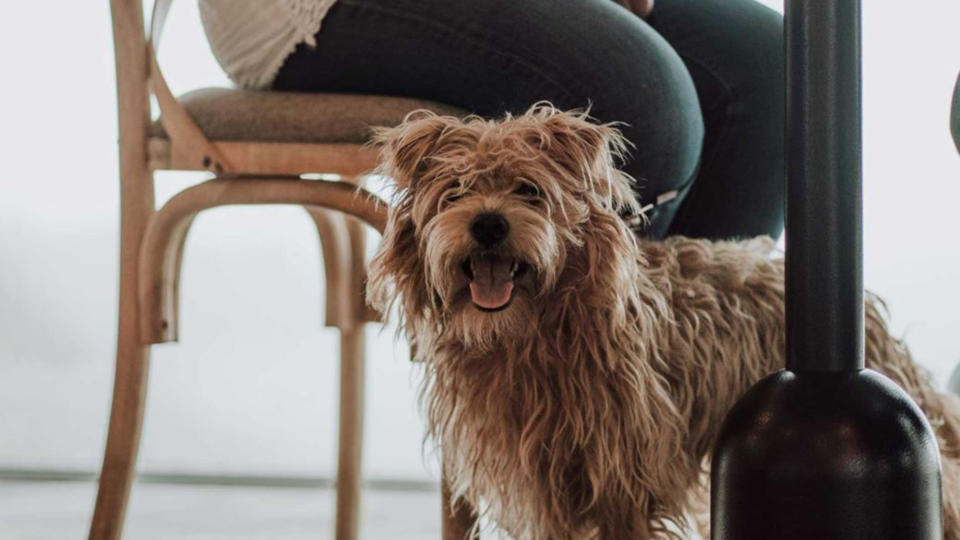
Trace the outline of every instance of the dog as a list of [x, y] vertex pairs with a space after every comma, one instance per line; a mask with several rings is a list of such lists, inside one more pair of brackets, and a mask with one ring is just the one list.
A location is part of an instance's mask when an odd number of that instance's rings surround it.
[[[725, 415], [739, 397], [760, 378], [785, 366], [784, 265], [771, 238], [718, 242], [678, 237], [653, 242], [638, 235], [623, 216], [642, 215], [631, 178], [616, 168], [627, 147], [615, 125], [593, 123], [585, 112], [564, 112], [542, 102], [524, 113], [494, 121], [474, 116], [461, 119], [418, 111], [397, 127], [378, 130], [374, 139], [381, 145], [378, 173], [394, 180], [395, 191], [383, 240], [369, 268], [368, 302], [384, 314], [394, 309], [424, 371], [422, 393], [429, 434], [442, 452], [444, 474], [455, 497], [472, 505], [501, 531], [521, 540], [684, 538], [693, 527], [690, 516], [706, 505], [709, 454]], [[941, 452], [946, 538], [960, 540], [960, 400], [937, 392], [902, 343], [888, 334], [879, 300], [869, 295], [865, 311], [866, 364], [900, 384], [921, 407], [935, 430]], [[700, 513], [699, 529], [708, 526]]]

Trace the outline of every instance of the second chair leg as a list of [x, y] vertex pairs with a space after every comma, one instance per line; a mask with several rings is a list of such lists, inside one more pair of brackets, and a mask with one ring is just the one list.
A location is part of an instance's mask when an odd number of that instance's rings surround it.
[[340, 386], [336, 521], [334, 537], [338, 540], [356, 540], [359, 535], [362, 482], [362, 446], [363, 442], [365, 365], [363, 307], [364, 245], [364, 232], [360, 223], [333, 212], [307, 206], [307, 210], [316, 225], [321, 240], [326, 288], [326, 325], [340, 329]]
[[362, 485], [362, 444], [363, 440], [365, 367], [364, 363], [364, 325], [356, 324], [350, 329], [341, 331], [340, 350], [340, 393], [339, 416], [339, 442], [337, 478], [336, 540], [354, 540], [358, 538], [360, 518], [360, 500]]
[[90, 540], [118, 540], [121, 536], [127, 504], [136, 469], [136, 463], [144, 410], [149, 364], [149, 347], [138, 343], [136, 320], [121, 320], [113, 397], [106, 448], [100, 478], [97, 498], [89, 536]]

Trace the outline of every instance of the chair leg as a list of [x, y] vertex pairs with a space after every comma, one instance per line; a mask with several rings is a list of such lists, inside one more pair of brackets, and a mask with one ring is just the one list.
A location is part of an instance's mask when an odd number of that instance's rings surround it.
[[364, 230], [360, 221], [346, 217], [346, 228], [349, 240], [350, 279], [345, 281], [349, 290], [348, 299], [352, 301], [352, 324], [341, 327], [339, 436], [337, 496], [337, 515], [336, 540], [354, 540], [358, 538], [360, 518], [360, 500], [362, 488], [362, 454], [365, 402], [365, 326], [362, 315], [365, 302], [363, 296], [363, 283], [365, 276], [364, 243]]
[[121, 334], [116, 366], [114, 388], [107, 443], [99, 483], [99, 488], [90, 533], [89, 540], [118, 540], [121, 536], [127, 504], [136, 468], [136, 463], [144, 410], [149, 364], [149, 347], [139, 344], [136, 333], [136, 321], [124, 322], [121, 318], [120, 327]]
[[365, 382], [364, 333], [362, 324], [357, 324], [352, 329], [341, 331], [340, 355], [339, 449], [338, 454], [336, 530], [335, 539], [340, 540], [354, 540], [358, 538], [360, 518], [360, 499], [362, 487], [362, 451], [364, 416], [364, 390]]
[[356, 540], [359, 534], [360, 514], [360, 500], [362, 488], [362, 453], [364, 414], [365, 365], [363, 291], [364, 269], [364, 229], [358, 221], [328, 210], [307, 206], [307, 210], [316, 225], [321, 242], [326, 286], [326, 325], [340, 328], [340, 388], [337, 481], [337, 502], [335, 536], [336, 540]]
[[[99, 488], [89, 535], [90, 540], [118, 540], [121, 536], [127, 503], [136, 468], [136, 462], [144, 411], [149, 367], [149, 346], [141, 341], [139, 333], [140, 311], [138, 305], [138, 256], [146, 225], [153, 212], [152, 178], [149, 172], [135, 167], [124, 166], [121, 173], [122, 187], [118, 328], [114, 385], [107, 440], [99, 482]], [[145, 164], [141, 156], [127, 157], [122, 163]], [[130, 151], [126, 144], [121, 146], [122, 154]]]
[[342, 214], [319, 208], [306, 206], [307, 210], [316, 225], [321, 242], [326, 286], [326, 326], [339, 328], [340, 334], [340, 387], [337, 483], [337, 504], [335, 534], [336, 540], [356, 540], [359, 532], [359, 515], [362, 480], [361, 470], [364, 405], [364, 343], [363, 322], [360, 318], [363, 242], [362, 231], [357, 224], [348, 221]]

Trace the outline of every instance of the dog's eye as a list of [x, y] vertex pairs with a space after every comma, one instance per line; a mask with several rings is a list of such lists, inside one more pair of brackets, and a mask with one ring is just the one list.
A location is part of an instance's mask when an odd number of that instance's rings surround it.
[[539, 188], [535, 185], [529, 182], [523, 182], [514, 190], [514, 194], [526, 198], [535, 199], [540, 197], [540, 192]]
[[459, 182], [454, 182], [445, 189], [442, 200], [444, 204], [451, 204], [465, 197], [466, 193], [461, 187]]

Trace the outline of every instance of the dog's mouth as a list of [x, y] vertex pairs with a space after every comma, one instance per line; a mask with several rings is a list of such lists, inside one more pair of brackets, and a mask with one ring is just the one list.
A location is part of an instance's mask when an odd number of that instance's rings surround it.
[[515, 258], [489, 253], [478, 253], [472, 255], [463, 261], [461, 268], [463, 272], [470, 281], [469, 288], [472, 302], [477, 309], [487, 312], [496, 312], [508, 308], [516, 293], [515, 280], [523, 275], [528, 271], [529, 267], [526, 263]]

